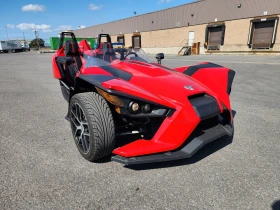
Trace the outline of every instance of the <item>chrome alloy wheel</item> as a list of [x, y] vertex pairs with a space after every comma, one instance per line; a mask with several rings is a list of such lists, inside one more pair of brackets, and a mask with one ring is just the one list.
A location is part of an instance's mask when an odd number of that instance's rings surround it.
[[86, 154], [89, 152], [90, 148], [90, 140], [89, 142], [90, 135], [89, 130], [88, 123], [83, 110], [81, 106], [77, 103], [73, 103], [71, 106], [71, 112], [70, 116], [71, 122], [70, 120], [73, 136], [78, 147], [79, 147], [80, 151]]

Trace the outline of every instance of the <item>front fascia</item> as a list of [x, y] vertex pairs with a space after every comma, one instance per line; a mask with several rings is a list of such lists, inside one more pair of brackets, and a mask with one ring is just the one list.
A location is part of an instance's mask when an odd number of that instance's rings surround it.
[[[190, 102], [183, 104], [183, 106], [180, 104], [176, 104], [176, 110], [171, 117], [166, 117], [165, 119], [151, 140], [140, 139], [133, 142], [124, 146], [118, 148], [113, 151], [113, 154], [118, 155], [125, 157], [133, 157], [165, 152], [171, 151], [177, 149], [184, 143], [201, 121], [200, 117], [198, 115], [195, 111]], [[220, 106], [219, 102], [217, 99], [217, 102]], [[224, 112], [221, 109], [220, 112]]]
[[113, 154], [120, 155], [126, 157], [131, 157], [150, 154], [164, 152], [173, 150], [177, 148], [184, 143], [187, 138], [192, 132], [199, 123], [200, 119], [195, 112], [191, 105], [192, 104], [188, 104], [184, 107], [177, 105], [176, 110], [171, 117], [166, 117], [165, 119], [151, 140], [140, 139], [133, 142], [124, 146], [118, 148], [113, 151]]

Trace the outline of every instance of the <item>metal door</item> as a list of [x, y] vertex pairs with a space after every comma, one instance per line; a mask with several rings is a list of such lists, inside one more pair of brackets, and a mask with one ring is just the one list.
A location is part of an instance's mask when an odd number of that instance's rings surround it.
[[189, 33], [188, 46], [192, 46], [194, 41], [194, 31], [190, 31]]
[[220, 26], [218, 27], [211, 27], [209, 28], [208, 39], [208, 49], [219, 50], [220, 48], [222, 37], [222, 27]]
[[141, 36], [133, 36], [132, 39], [133, 48], [141, 48]]
[[272, 41], [273, 32], [274, 28], [274, 21], [265, 21], [263, 22], [258, 22], [254, 23], [254, 29], [252, 43], [252, 48], [254, 49], [258, 49], [263, 48], [261, 49], [269, 48]]

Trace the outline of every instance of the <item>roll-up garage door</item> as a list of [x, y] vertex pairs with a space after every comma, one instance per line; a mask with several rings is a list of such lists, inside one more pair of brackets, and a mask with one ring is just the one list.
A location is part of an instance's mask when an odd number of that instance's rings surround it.
[[217, 27], [211, 27], [209, 28], [208, 41], [208, 49], [215, 50], [219, 50], [220, 48], [222, 37], [222, 31], [223, 31], [221, 26]]
[[255, 22], [253, 27], [254, 27], [252, 42], [252, 47], [253, 49], [270, 48], [270, 45], [272, 41], [273, 34], [275, 21], [266, 21], [262, 22]]

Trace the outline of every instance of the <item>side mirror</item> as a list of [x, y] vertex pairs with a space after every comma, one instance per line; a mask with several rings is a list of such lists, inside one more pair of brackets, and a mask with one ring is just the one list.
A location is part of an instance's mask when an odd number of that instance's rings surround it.
[[157, 58], [158, 64], [161, 64], [161, 60], [164, 59], [164, 53], [160, 53], [156, 54], [156, 58], [155, 56], [156, 60]]

